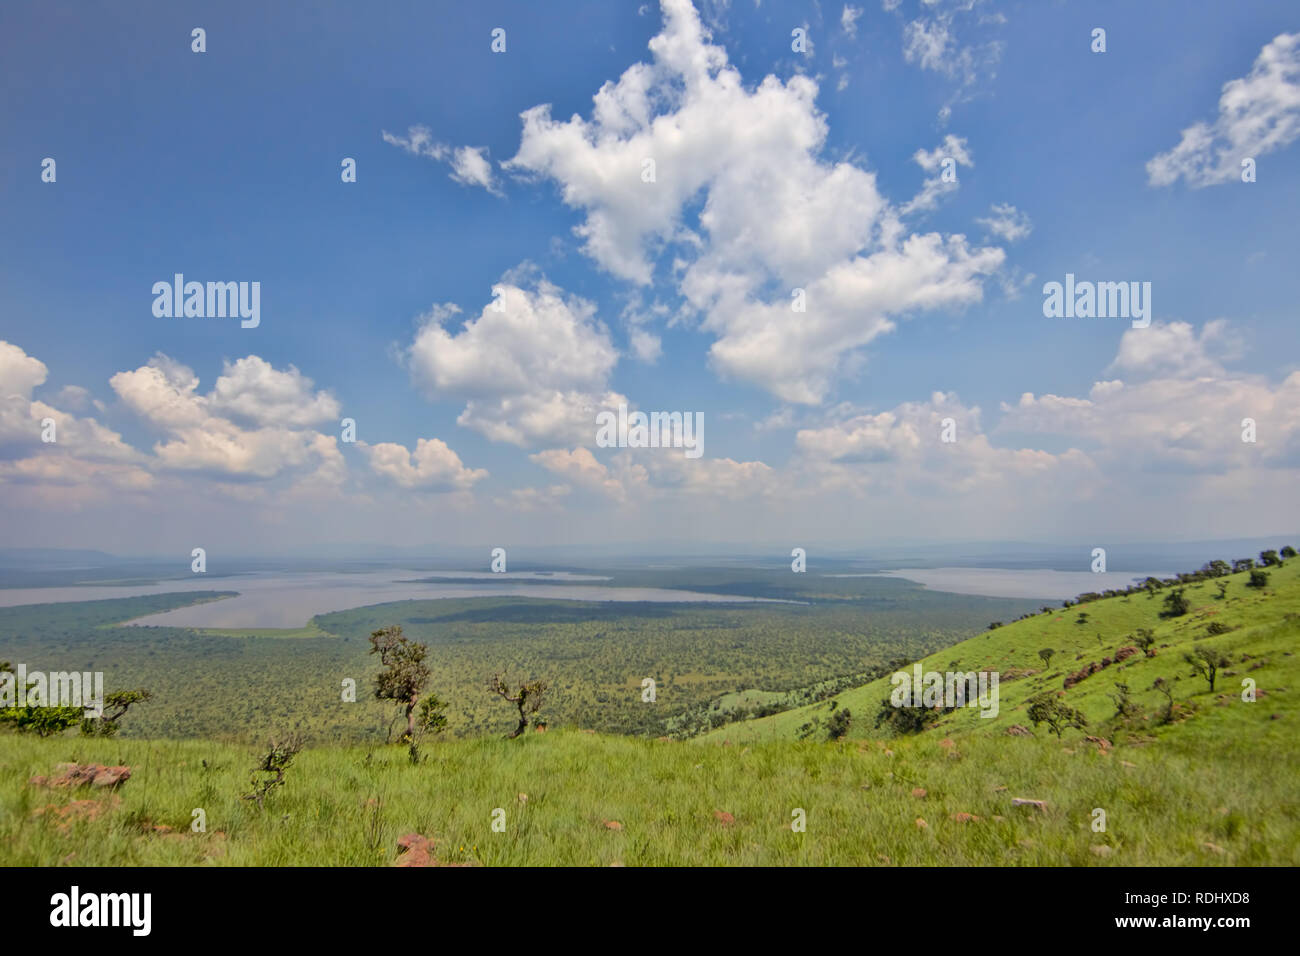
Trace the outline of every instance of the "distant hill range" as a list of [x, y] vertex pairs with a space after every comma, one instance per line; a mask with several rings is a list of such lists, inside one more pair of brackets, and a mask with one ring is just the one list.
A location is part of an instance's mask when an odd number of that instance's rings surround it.
[[27, 569], [48, 568], [101, 567], [121, 560], [113, 555], [96, 550], [46, 548], [0, 548], [0, 568], [23, 568]]

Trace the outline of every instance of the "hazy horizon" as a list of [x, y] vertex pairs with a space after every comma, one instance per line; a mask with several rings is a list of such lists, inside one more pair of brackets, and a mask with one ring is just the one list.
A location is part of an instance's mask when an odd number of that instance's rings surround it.
[[[912, 557], [929, 560], [956, 560], [958, 566], [997, 567], [997, 561], [1029, 561], [1038, 566], [1062, 564], [1061, 571], [1091, 564], [1093, 543], [1012, 541], [882, 542], [859, 546], [801, 543], [811, 564], [880, 564]], [[596, 545], [520, 545], [507, 549], [512, 571], [579, 563], [584, 560], [668, 561], [692, 564], [740, 562], [769, 567], [789, 565], [790, 553], [777, 545], [760, 546], [720, 542], [690, 541], [677, 547], [655, 542], [624, 542]], [[327, 564], [425, 562], [456, 570], [488, 567], [494, 545], [443, 547], [429, 545], [404, 548], [373, 544], [318, 546], [309, 552], [221, 553], [213, 556], [234, 567], [271, 562], [302, 562], [305, 567]], [[1107, 548], [1107, 566], [1112, 570], [1133, 570], [1136, 564], [1179, 559], [1201, 563], [1217, 558], [1234, 559], [1300, 540], [1300, 533], [1209, 540], [1117, 542]], [[127, 553], [95, 548], [20, 547], [8, 545], [0, 547], [0, 567], [70, 567], [69, 561], [101, 559], [159, 565], [177, 564], [178, 573], [189, 573], [190, 554]]]

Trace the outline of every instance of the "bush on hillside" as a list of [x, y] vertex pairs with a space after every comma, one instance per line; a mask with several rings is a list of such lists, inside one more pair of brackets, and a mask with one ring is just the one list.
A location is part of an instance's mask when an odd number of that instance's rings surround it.
[[887, 696], [882, 701], [874, 722], [875, 728], [886, 727], [898, 735], [902, 735], [918, 733], [926, 729], [946, 713], [950, 712], [956, 708], [913, 706], [895, 706]]
[[1115, 686], [1115, 693], [1111, 696], [1116, 705], [1116, 718], [1126, 721], [1140, 714], [1140, 709], [1136, 702], [1131, 699], [1130, 689], [1127, 683], [1117, 682]]
[[1182, 588], [1176, 588], [1166, 595], [1164, 602], [1164, 611], [1161, 612], [1160, 617], [1176, 617], [1186, 615], [1191, 608]]
[[1069, 706], [1053, 692], [1044, 692], [1030, 699], [1027, 715], [1036, 728], [1040, 723], [1045, 723], [1061, 739], [1064, 730], [1069, 728], [1082, 729], [1087, 727], [1086, 717], [1078, 710]]

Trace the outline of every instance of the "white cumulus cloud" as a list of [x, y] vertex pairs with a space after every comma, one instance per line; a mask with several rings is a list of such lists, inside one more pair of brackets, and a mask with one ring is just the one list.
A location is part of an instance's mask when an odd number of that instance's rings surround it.
[[404, 356], [415, 383], [432, 398], [458, 398], [467, 402], [457, 422], [495, 440], [526, 446], [563, 442], [588, 443], [594, 440], [596, 412], [628, 400], [607, 388], [607, 381], [619, 357], [606, 326], [596, 318], [593, 304], [570, 295], [543, 278], [535, 277], [521, 285], [505, 280], [493, 287], [494, 301], [456, 330], [445, 327], [460, 309], [453, 305], [438, 306], [427, 315]]
[[[516, 174], [549, 178], [559, 185], [563, 200], [585, 217], [576, 229], [586, 254], [613, 275], [643, 286], [654, 283], [657, 260], [669, 244], [676, 247], [674, 278], [689, 309], [715, 339], [709, 354], [714, 368], [724, 376], [756, 383], [787, 402], [822, 402], [855, 351], [892, 327], [894, 318], [922, 309], [957, 309], [982, 297], [982, 279], [1002, 266], [1001, 249], [969, 247], [964, 236], [908, 235], [895, 208], [878, 192], [875, 175], [850, 162], [831, 162], [820, 157], [828, 133], [825, 117], [816, 109], [817, 83], [801, 74], [784, 81], [770, 75], [748, 89], [720, 46], [712, 44], [688, 0], [664, 0], [664, 29], [650, 41], [651, 61], [634, 64], [595, 94], [591, 119], [555, 120], [546, 104], [524, 112], [520, 151], [503, 166]], [[791, 296], [795, 288], [807, 290], [807, 313], [793, 312]], [[686, 222], [688, 202], [697, 220]]]
[[398, 443], [358, 444], [366, 455], [373, 472], [389, 479], [402, 488], [435, 491], [467, 491], [477, 482], [489, 476], [485, 469], [472, 469], [465, 467], [459, 456], [441, 440], [419, 438], [414, 453]]
[[1193, 189], [1240, 180], [1242, 159], [1255, 159], [1291, 144], [1300, 134], [1300, 33], [1279, 35], [1263, 47], [1247, 76], [1231, 80], [1223, 86], [1214, 122], [1200, 121], [1183, 130], [1180, 141], [1173, 149], [1152, 158], [1146, 165], [1151, 186], [1169, 186], [1182, 177]]

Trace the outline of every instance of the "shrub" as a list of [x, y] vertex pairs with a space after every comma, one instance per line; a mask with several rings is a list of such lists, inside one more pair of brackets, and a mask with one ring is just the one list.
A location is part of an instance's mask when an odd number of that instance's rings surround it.
[[1173, 709], [1172, 684], [1163, 677], [1156, 679], [1152, 686], [1156, 690], [1165, 696], [1167, 701], [1165, 711], [1161, 718], [1162, 723], [1167, 724], [1171, 722], [1173, 718]]
[[62, 733], [70, 727], [78, 725], [84, 719], [84, 707], [55, 707], [26, 705], [22, 707], [12, 707], [0, 708], [0, 725], [7, 724], [19, 732], [33, 732], [42, 737], [54, 736]]
[[1040, 723], [1047, 723], [1049, 727], [1060, 739], [1065, 728], [1084, 729], [1087, 725], [1086, 717], [1079, 711], [1069, 706], [1052, 692], [1045, 692], [1036, 696], [1030, 700], [1027, 715], [1036, 728]]
[[1166, 595], [1164, 602], [1165, 611], [1161, 612], [1161, 617], [1176, 617], [1186, 615], [1190, 609], [1190, 605], [1185, 596], [1184, 588], [1176, 588]]
[[[10, 725], [18, 732], [33, 732], [42, 737], [60, 734], [83, 719], [85, 709], [78, 707], [54, 707], [25, 705], [0, 707], [0, 725]], [[14, 673], [13, 665], [8, 661], [0, 661], [0, 673]], [[16, 677], [9, 680], [16, 682]]]
[[1115, 686], [1116, 693], [1111, 696], [1116, 705], [1116, 717], [1122, 720], [1126, 720], [1137, 715], [1141, 709], [1131, 698], [1129, 685], [1118, 681]]
[[950, 712], [953, 708], [913, 706], [895, 706], [887, 696], [882, 701], [876, 716], [874, 727], [879, 728], [885, 726], [898, 735], [917, 733], [925, 729], [945, 713]]
[[260, 809], [263, 805], [265, 797], [277, 788], [283, 786], [286, 771], [302, 748], [303, 741], [301, 735], [295, 733], [279, 741], [271, 740], [266, 753], [252, 771], [251, 782], [253, 789], [250, 793], [244, 795], [244, 799], [256, 801]]

